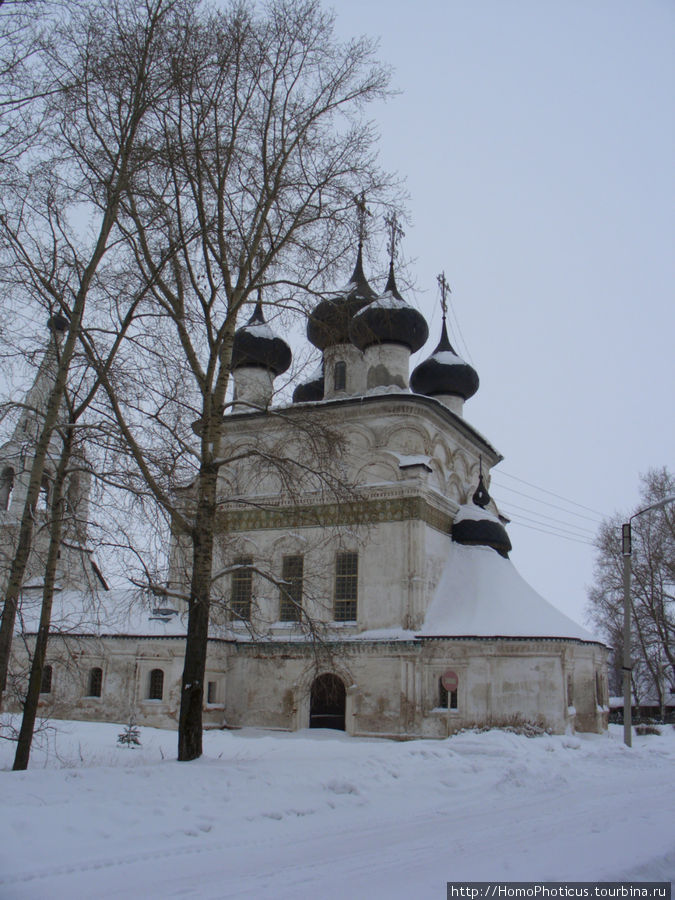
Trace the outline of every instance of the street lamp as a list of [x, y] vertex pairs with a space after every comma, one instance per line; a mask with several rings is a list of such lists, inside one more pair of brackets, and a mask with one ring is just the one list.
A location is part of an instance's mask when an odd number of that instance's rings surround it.
[[632, 668], [630, 655], [631, 639], [631, 576], [632, 542], [631, 523], [633, 519], [647, 512], [662, 508], [668, 504], [675, 501], [675, 495], [671, 495], [658, 502], [638, 511], [629, 518], [628, 522], [622, 525], [623, 584], [624, 594], [623, 662], [623, 700], [624, 742], [627, 747], [632, 747], [632, 717], [631, 676]]

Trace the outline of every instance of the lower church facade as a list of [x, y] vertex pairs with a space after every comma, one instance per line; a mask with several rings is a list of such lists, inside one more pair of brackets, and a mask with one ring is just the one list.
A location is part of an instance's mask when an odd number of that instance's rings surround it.
[[[258, 305], [250, 321], [236, 333], [233, 360], [234, 410], [223, 422], [223, 445], [231, 463], [221, 467], [210, 632], [204, 690], [205, 727], [254, 727], [289, 730], [324, 726], [363, 736], [443, 738], [463, 728], [508, 725], [599, 732], [608, 726], [607, 647], [540, 597], [518, 574], [510, 559], [506, 522], [489, 493], [489, 471], [502, 457], [463, 417], [463, 404], [478, 388], [477, 374], [449, 345], [444, 319], [440, 343], [432, 355], [409, 374], [409, 358], [427, 337], [426, 323], [398, 294], [391, 266], [387, 289], [378, 297], [364, 278], [360, 255], [349, 285], [320, 303], [310, 318], [307, 335], [323, 355], [318, 372], [295, 390], [292, 405], [274, 408], [271, 391], [283, 357]], [[172, 534], [166, 599], [154, 603], [116, 591], [84, 590], [63, 589], [49, 647], [40, 708], [53, 716], [175, 727], [178, 721], [191, 549], [182, 534]], [[31, 641], [31, 608], [39, 608], [38, 595], [27, 589], [23, 599], [23, 633], [15, 639], [14, 684], [20, 699]]]

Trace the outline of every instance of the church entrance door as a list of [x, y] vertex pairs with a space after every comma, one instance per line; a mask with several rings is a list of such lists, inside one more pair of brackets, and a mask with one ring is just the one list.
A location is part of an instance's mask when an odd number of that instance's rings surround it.
[[345, 731], [346, 690], [343, 682], [338, 676], [327, 673], [316, 678], [311, 686], [309, 728], [328, 728]]

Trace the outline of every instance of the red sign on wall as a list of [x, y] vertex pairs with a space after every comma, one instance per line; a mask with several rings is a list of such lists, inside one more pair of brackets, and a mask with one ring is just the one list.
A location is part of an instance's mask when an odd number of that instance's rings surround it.
[[441, 676], [441, 682], [445, 690], [449, 692], [457, 691], [459, 679], [457, 673], [452, 670], [448, 670]]

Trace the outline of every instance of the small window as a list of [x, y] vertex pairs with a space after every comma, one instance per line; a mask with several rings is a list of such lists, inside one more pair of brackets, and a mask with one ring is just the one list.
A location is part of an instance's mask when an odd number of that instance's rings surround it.
[[148, 699], [153, 700], [163, 700], [163, 691], [164, 673], [162, 669], [153, 669], [150, 673], [149, 678], [148, 695]]
[[335, 363], [334, 370], [334, 391], [342, 391], [346, 389], [346, 363], [343, 361], [339, 361]]
[[252, 570], [246, 567], [252, 566], [252, 557], [239, 557], [233, 562], [238, 567], [232, 573], [230, 610], [232, 620], [250, 620], [251, 614], [252, 584]]
[[280, 621], [299, 621], [301, 617], [303, 586], [303, 573], [304, 561], [302, 555], [283, 556], [282, 571], [282, 581], [286, 583], [280, 587]]
[[45, 474], [42, 479], [40, 489], [37, 500], [36, 506], [36, 510], [45, 512], [49, 509], [50, 485], [49, 477]]
[[3, 471], [0, 477], [0, 510], [8, 510], [10, 506], [12, 493], [14, 487], [15, 473], [11, 467], [7, 467]]
[[444, 687], [442, 677], [439, 680], [439, 707], [446, 708], [453, 710], [458, 710], [458, 694], [457, 689], [449, 691]]
[[92, 667], [89, 673], [88, 696], [93, 697], [101, 697], [103, 672], [100, 667]]
[[207, 681], [207, 704], [217, 704], [217, 681]]
[[52, 691], [52, 687], [53, 669], [51, 665], [45, 665], [43, 669], [40, 690], [40, 694], [50, 694]]
[[574, 706], [574, 701], [573, 680], [572, 675], [567, 675], [567, 701], [568, 707]]
[[358, 573], [358, 554], [353, 552], [342, 552], [337, 554], [336, 561], [335, 594], [334, 617], [336, 621], [356, 621], [357, 615]]

